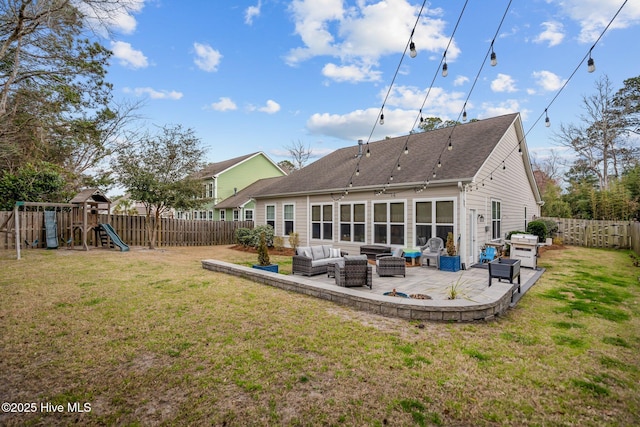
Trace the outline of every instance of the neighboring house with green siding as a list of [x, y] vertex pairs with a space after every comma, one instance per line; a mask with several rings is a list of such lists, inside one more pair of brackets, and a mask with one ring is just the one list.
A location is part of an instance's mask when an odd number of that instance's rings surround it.
[[219, 207], [220, 202], [231, 197], [260, 179], [285, 176], [287, 174], [280, 167], [263, 152], [257, 152], [207, 165], [195, 176], [203, 180], [203, 197], [212, 200], [197, 210], [177, 213], [177, 218], [207, 220], [252, 220], [253, 211], [249, 206], [240, 210], [235, 207]]

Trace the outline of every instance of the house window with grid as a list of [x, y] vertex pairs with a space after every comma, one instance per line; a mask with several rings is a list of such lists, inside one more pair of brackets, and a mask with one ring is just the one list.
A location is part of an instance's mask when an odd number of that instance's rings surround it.
[[244, 220], [247, 221], [253, 221], [254, 216], [254, 212], [251, 208], [250, 210], [245, 210], [244, 213]]
[[441, 237], [445, 243], [449, 232], [454, 233], [454, 200], [431, 200], [429, 201], [419, 201], [415, 203], [416, 239], [416, 246], [423, 246], [432, 237]]
[[274, 230], [274, 235], [276, 231], [275, 222], [276, 212], [276, 208], [275, 205], [267, 205], [266, 208], [266, 224], [271, 226]]
[[233, 212], [233, 221], [239, 221], [239, 211], [236, 209], [234, 209]]
[[353, 204], [342, 204], [340, 207], [340, 240], [347, 242], [365, 242], [365, 203], [355, 203]]
[[283, 207], [284, 217], [283, 215], [284, 221], [284, 235], [286, 236], [294, 232], [294, 204], [285, 204]]
[[322, 205], [312, 205], [311, 208], [312, 216], [311, 220], [312, 234], [312, 239], [329, 240], [333, 240], [333, 205], [329, 204], [324, 204]]
[[213, 215], [214, 215], [213, 211], [208, 211], [208, 218], [209, 220], [213, 220]]
[[501, 239], [501, 202], [496, 200], [492, 200], [492, 240]]
[[405, 245], [405, 205], [401, 202], [390, 202], [388, 203], [374, 203], [374, 243], [380, 244]]
[[226, 211], [221, 209], [220, 212], [220, 219], [221, 221], [225, 221], [226, 219]]
[[209, 198], [213, 198], [214, 196], [214, 186], [213, 182], [208, 184], [208, 196]]

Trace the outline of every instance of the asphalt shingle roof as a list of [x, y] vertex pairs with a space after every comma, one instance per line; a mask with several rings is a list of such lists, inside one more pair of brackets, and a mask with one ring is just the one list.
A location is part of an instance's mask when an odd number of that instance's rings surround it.
[[242, 189], [232, 196], [215, 205], [215, 209], [230, 209], [240, 207], [249, 201], [257, 194], [265, 188], [285, 178], [285, 176], [279, 176], [277, 177], [263, 178]]
[[[445, 128], [402, 136], [369, 143], [370, 157], [363, 155], [358, 158], [359, 145], [339, 149], [303, 168], [253, 194], [260, 197], [338, 191], [345, 189], [351, 179], [354, 189], [359, 187], [382, 186], [386, 183], [390, 175], [393, 175], [393, 184], [420, 184], [428, 179], [432, 182], [461, 180], [471, 178], [476, 174], [518, 115], [515, 113], [458, 125], [454, 128]], [[450, 135], [453, 147], [451, 151], [447, 150]], [[408, 155], [402, 154], [405, 143], [408, 148]], [[359, 176], [353, 175], [359, 161]], [[437, 177], [432, 179], [432, 173], [435, 169]], [[402, 170], [397, 170], [398, 159]], [[436, 167], [440, 158], [441, 168]], [[363, 151], [368, 149], [365, 143]]]

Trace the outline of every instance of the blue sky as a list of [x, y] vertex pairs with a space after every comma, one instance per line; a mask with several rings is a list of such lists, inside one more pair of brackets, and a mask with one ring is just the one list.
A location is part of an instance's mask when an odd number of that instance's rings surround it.
[[[114, 52], [108, 73], [117, 100], [143, 101], [144, 126], [179, 124], [193, 129], [207, 148], [207, 160], [215, 162], [261, 150], [277, 161], [290, 158], [285, 147], [300, 141], [319, 157], [339, 148], [357, 144], [357, 139], [374, 140], [410, 133], [424, 102], [423, 117], [459, 118], [466, 100], [467, 117], [482, 119], [512, 112], [521, 112], [530, 151], [539, 159], [557, 145], [552, 138], [561, 123], [578, 123], [582, 97], [593, 93], [596, 80], [606, 74], [617, 91], [624, 79], [640, 75], [640, 0], [629, 0], [592, 52], [597, 71], [588, 74], [585, 56], [625, 0], [512, 0], [494, 44], [498, 66], [482, 65], [510, 1], [470, 0], [467, 5], [461, 0], [427, 2], [412, 36], [419, 55], [402, 57], [423, 2], [415, 0], [285, 0], [209, 1], [134, 0], [136, 6], [130, 14], [114, 16], [110, 35], [101, 41]], [[544, 127], [544, 111], [583, 59], [582, 65], [549, 108], [550, 128]], [[445, 49], [449, 75], [442, 78], [439, 69]], [[376, 124], [384, 102], [385, 125]], [[450, 38], [459, 19], [454, 38]]]

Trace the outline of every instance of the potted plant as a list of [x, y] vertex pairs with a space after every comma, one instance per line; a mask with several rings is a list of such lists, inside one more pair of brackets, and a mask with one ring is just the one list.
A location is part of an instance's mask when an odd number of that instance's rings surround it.
[[260, 234], [259, 243], [257, 248], [258, 258], [258, 264], [254, 264], [253, 268], [271, 272], [278, 273], [278, 264], [271, 264], [270, 260], [267, 246], [265, 233], [264, 232]]
[[447, 236], [446, 249], [447, 255], [440, 255], [440, 270], [447, 271], [456, 272], [460, 270], [460, 257], [457, 253], [457, 249], [454, 240], [453, 233], [449, 232]]

